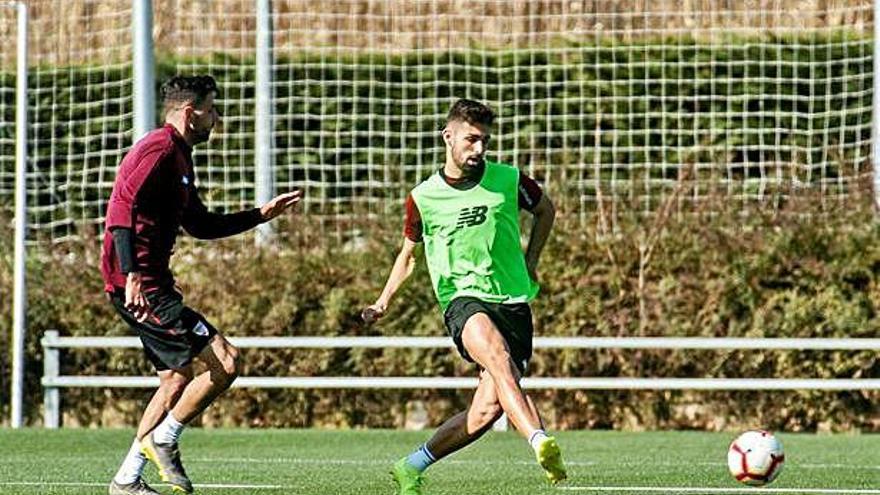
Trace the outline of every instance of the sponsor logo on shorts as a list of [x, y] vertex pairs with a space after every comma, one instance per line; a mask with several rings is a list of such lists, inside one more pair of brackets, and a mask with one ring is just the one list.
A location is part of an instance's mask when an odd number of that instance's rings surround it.
[[194, 326], [193, 331], [194, 334], [200, 336], [207, 336], [209, 333], [208, 328], [203, 321], [198, 321], [196, 325]]

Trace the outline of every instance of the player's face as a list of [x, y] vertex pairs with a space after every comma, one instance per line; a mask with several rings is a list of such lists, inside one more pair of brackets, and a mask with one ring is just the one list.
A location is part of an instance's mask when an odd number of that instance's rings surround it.
[[220, 115], [214, 104], [214, 95], [210, 94], [201, 105], [197, 106], [193, 105], [189, 117], [189, 128], [193, 138], [193, 144], [205, 142], [209, 139], [211, 132], [220, 119]]
[[452, 159], [459, 168], [466, 172], [482, 166], [484, 161], [484, 155], [487, 149], [490, 137], [487, 127], [479, 124], [475, 125], [464, 121], [454, 121], [449, 123], [444, 134], [447, 147], [451, 152]]

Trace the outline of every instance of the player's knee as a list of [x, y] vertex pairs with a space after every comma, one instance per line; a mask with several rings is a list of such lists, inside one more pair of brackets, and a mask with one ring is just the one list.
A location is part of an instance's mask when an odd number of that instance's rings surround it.
[[485, 342], [481, 353], [485, 358], [487, 366], [494, 369], [499, 370], [506, 368], [511, 361], [511, 356], [509, 350], [502, 340], [498, 339], [490, 339], [489, 341]]
[[505, 377], [511, 373], [513, 361], [508, 350], [502, 347], [498, 349], [493, 349], [488, 358], [486, 365], [489, 371], [496, 379]]

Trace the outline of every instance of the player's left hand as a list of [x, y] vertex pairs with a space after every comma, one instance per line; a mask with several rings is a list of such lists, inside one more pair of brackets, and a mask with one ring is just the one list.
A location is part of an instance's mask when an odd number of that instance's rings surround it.
[[294, 206], [302, 200], [302, 192], [299, 190], [294, 190], [277, 196], [265, 204], [260, 208], [260, 212], [263, 217], [264, 221], [271, 220], [279, 215], [289, 208]]

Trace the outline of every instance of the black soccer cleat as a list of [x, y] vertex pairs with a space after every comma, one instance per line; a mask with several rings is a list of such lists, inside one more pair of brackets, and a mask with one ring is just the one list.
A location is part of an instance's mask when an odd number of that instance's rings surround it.
[[148, 485], [144, 481], [140, 476], [133, 483], [127, 484], [118, 484], [115, 480], [111, 481], [108, 491], [109, 495], [161, 495], [161, 493], [153, 489]]

